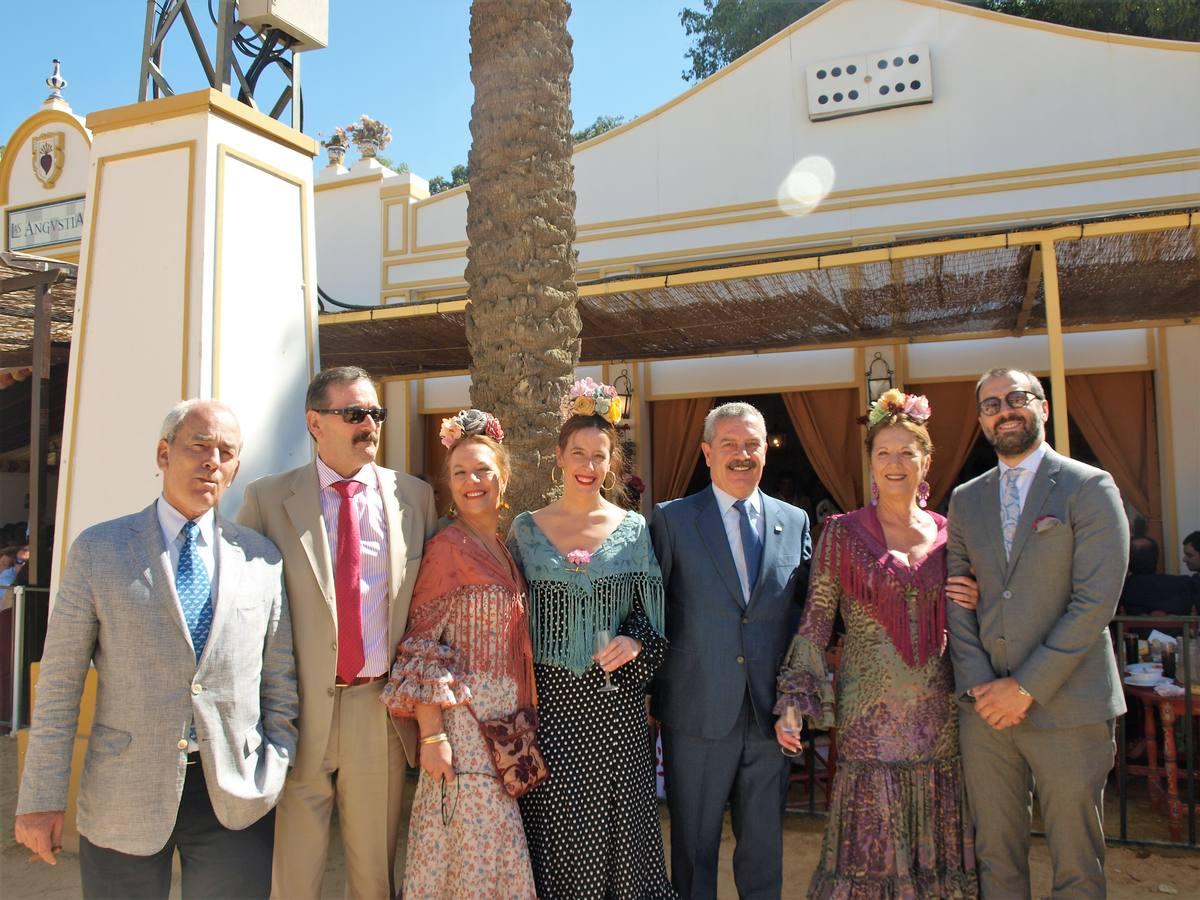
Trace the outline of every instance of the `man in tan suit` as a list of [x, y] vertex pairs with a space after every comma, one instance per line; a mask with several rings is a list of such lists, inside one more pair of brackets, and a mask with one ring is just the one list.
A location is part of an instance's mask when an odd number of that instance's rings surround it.
[[346, 897], [391, 900], [395, 893], [394, 870], [406, 756], [415, 765], [416, 735], [410, 719], [391, 719], [378, 698], [406, 624], [411, 596], [425, 540], [435, 529], [436, 515], [432, 488], [418, 479], [373, 464], [385, 415], [368, 372], [354, 366], [323, 370], [311, 381], [306, 398], [306, 421], [317, 446], [317, 461], [288, 472], [258, 480], [247, 488], [238, 521], [267, 535], [282, 551], [300, 688], [299, 741], [294, 768], [286, 782], [278, 808], [272, 896], [284, 900], [303, 900], [319, 896], [328, 850], [330, 815], [336, 802], [347, 870]]

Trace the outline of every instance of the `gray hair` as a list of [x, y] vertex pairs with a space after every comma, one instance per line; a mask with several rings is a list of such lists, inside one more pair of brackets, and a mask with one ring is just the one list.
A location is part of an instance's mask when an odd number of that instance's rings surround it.
[[163, 421], [160, 431], [160, 439], [168, 444], [172, 444], [184, 419], [194, 410], [201, 407], [211, 407], [228, 413], [238, 425], [240, 438], [240, 425], [234, 412], [227, 404], [217, 400], [193, 398], [178, 403], [169, 411]]
[[314, 376], [307, 389], [305, 401], [305, 410], [311, 410], [321, 408], [327, 404], [327, 390], [331, 385], [340, 384], [353, 384], [364, 379], [374, 387], [374, 382], [369, 372], [362, 368], [355, 366], [343, 366], [324, 369]]
[[704, 422], [702, 439], [704, 443], [711, 444], [715, 435], [716, 421], [723, 419], [749, 419], [759, 424], [765, 435], [766, 429], [765, 420], [761, 412], [754, 406], [745, 402], [736, 401], [722, 404], [712, 409], [705, 418]]

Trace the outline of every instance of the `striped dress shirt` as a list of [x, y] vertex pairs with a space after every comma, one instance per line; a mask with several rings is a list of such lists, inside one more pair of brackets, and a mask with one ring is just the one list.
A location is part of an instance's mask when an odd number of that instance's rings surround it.
[[333, 564], [336, 570], [337, 541], [341, 496], [331, 485], [342, 480], [360, 481], [365, 487], [352, 500], [358, 520], [361, 546], [361, 599], [364, 665], [357, 677], [376, 677], [389, 673], [393, 651], [388, 636], [389, 618], [388, 535], [385, 511], [377, 473], [373, 464], [364, 465], [351, 479], [344, 479], [317, 457], [316, 463], [319, 481], [321, 509]]

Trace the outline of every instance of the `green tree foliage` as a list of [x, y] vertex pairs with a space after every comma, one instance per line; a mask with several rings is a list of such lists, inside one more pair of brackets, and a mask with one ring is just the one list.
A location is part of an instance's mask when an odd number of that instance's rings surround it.
[[998, 12], [1103, 32], [1192, 41], [1200, 41], [1200, 4], [1195, 0], [985, 0], [984, 7]]
[[591, 125], [573, 132], [572, 137], [574, 143], [578, 144], [595, 137], [621, 125], [627, 120], [622, 116], [599, 115]]
[[[685, 80], [697, 81], [707, 77], [823, 4], [824, 0], [703, 0], [703, 10], [684, 8], [679, 15], [686, 34], [695, 40], [685, 54], [692, 67], [682, 73]], [[966, 4], [1011, 15], [1104, 32], [1200, 42], [1200, 2], [1196, 0], [958, 0]]]
[[694, 37], [693, 45], [684, 53], [692, 65], [681, 74], [685, 81], [698, 81], [711, 75], [805, 15], [822, 5], [825, 0], [703, 0], [703, 11], [684, 7], [679, 16], [687, 36]]
[[469, 167], [465, 164], [459, 164], [451, 168], [449, 177], [437, 176], [429, 181], [429, 188], [431, 195], [465, 184], [469, 181]]
[[377, 154], [375, 158], [379, 164], [399, 174], [408, 173], [410, 169], [407, 163], [402, 161], [397, 162], [387, 157]]

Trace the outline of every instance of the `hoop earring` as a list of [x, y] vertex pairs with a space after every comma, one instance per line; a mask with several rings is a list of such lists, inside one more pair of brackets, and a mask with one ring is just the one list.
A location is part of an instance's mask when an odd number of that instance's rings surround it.
[[[607, 492], [613, 491], [617, 483], [617, 479], [614, 472], [611, 469], [607, 474], [601, 485], [602, 489]], [[609, 477], [612, 477], [612, 484], [607, 484]]]
[[930, 486], [928, 482], [924, 480], [919, 483], [917, 495], [919, 507], [923, 509], [927, 507], [930, 493]]
[[879, 497], [879, 489], [877, 483], [872, 479], [871, 486], [871, 504], [874, 506], [878, 505]]
[[562, 470], [560, 468], [556, 463], [551, 470], [550, 477], [552, 484], [559, 485], [563, 483], [562, 479], [555, 474]]

